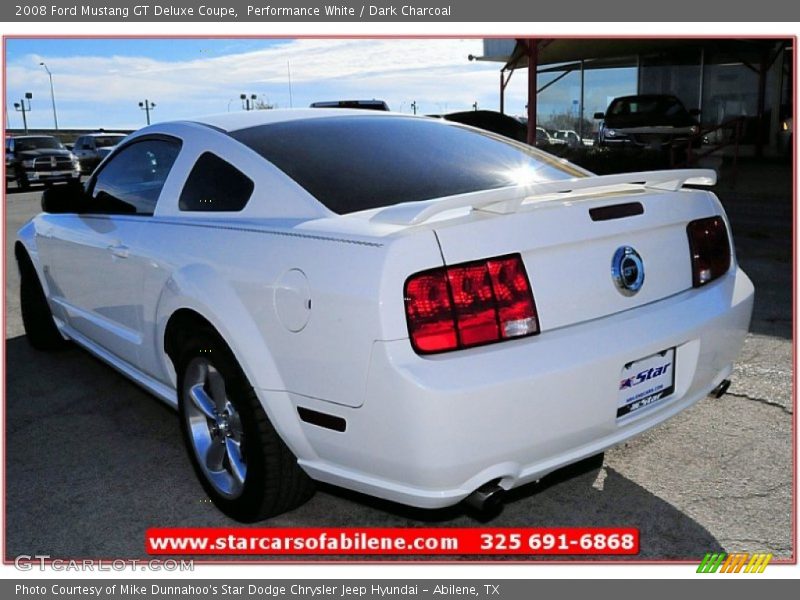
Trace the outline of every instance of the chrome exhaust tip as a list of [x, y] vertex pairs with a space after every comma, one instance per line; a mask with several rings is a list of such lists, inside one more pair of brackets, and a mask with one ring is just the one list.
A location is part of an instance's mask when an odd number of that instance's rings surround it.
[[464, 499], [464, 504], [476, 511], [483, 513], [491, 513], [496, 511], [502, 506], [505, 490], [494, 482], [490, 482], [477, 489]]

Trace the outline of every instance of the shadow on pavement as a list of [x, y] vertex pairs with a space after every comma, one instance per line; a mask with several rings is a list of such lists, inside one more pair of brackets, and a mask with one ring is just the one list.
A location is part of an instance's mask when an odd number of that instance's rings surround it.
[[[47, 554], [54, 558], [143, 558], [145, 529], [160, 526], [237, 526], [213, 507], [196, 481], [182, 446], [177, 419], [173, 411], [77, 347], [55, 354], [37, 353], [22, 336], [7, 340], [6, 455], [6, 560], [20, 554]], [[307, 505], [258, 525], [268, 527], [339, 526], [421, 527], [429, 526], [496, 527], [577, 526], [632, 526], [641, 529], [641, 559], [694, 559], [722, 548], [712, 535], [689, 516], [612, 469], [602, 467], [597, 456], [510, 493], [502, 512], [490, 520], [477, 520], [460, 506], [437, 511], [413, 509], [323, 484]], [[517, 560], [497, 556], [491, 560]], [[278, 557], [258, 556], [259, 561]]]

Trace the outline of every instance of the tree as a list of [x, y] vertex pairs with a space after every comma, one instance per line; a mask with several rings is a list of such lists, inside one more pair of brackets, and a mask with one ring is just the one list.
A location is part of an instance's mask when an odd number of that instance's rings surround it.
[[[540, 121], [540, 125], [548, 129], [559, 130], [571, 130], [580, 131], [580, 120], [577, 115], [566, 112], [559, 113], [553, 112], [546, 120]], [[591, 133], [595, 130], [596, 126], [594, 122], [585, 118], [583, 120], [583, 137], [589, 137]]]
[[268, 99], [263, 99], [263, 97], [254, 102], [253, 106], [255, 110], [266, 110], [273, 109], [277, 108], [277, 104], [270, 103]]

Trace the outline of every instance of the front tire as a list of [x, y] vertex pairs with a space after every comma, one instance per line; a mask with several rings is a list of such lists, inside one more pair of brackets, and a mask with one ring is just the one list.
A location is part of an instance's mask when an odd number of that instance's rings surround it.
[[283, 513], [305, 503], [314, 493], [313, 483], [297, 464], [296, 458], [278, 435], [264, 411], [255, 392], [228, 348], [215, 332], [201, 327], [184, 341], [177, 360], [180, 420], [185, 443], [195, 472], [208, 496], [221, 511], [239, 522], [253, 522]]
[[17, 257], [20, 274], [20, 298], [22, 319], [24, 328], [28, 341], [35, 349], [45, 351], [56, 351], [66, 348], [68, 344], [59, 331], [56, 325], [43, 289], [35, 269], [30, 259], [23, 250]]
[[23, 169], [18, 169], [16, 178], [17, 188], [22, 191], [26, 191], [30, 189], [30, 183], [26, 174]]

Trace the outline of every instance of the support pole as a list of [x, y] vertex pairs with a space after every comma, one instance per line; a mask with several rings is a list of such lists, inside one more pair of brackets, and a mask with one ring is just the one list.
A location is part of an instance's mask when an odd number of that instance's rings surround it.
[[578, 133], [580, 138], [580, 144], [583, 145], [584, 131], [584, 123], [585, 101], [585, 62], [582, 58], [580, 62], [580, 95], [579, 118], [579, 122]]
[[705, 75], [705, 48], [701, 46], [700, 53], [700, 60], [698, 101], [698, 105], [696, 108], [701, 111], [700, 118], [698, 119], [701, 124], [704, 122], [703, 108]]
[[525, 41], [528, 58], [528, 91], [527, 114], [528, 120], [527, 143], [532, 146], [536, 145], [537, 105], [537, 82], [538, 60], [538, 40], [531, 38]]
[[504, 104], [505, 98], [505, 87], [504, 74], [502, 70], [500, 72], [500, 105], [499, 109], [501, 114], [505, 114], [505, 108]]
[[768, 68], [767, 52], [762, 52], [760, 67], [758, 70], [758, 89], [757, 112], [756, 127], [757, 125], [755, 144], [755, 155], [757, 159], [763, 157], [764, 135], [764, 113], [765, 105], [766, 83]]

